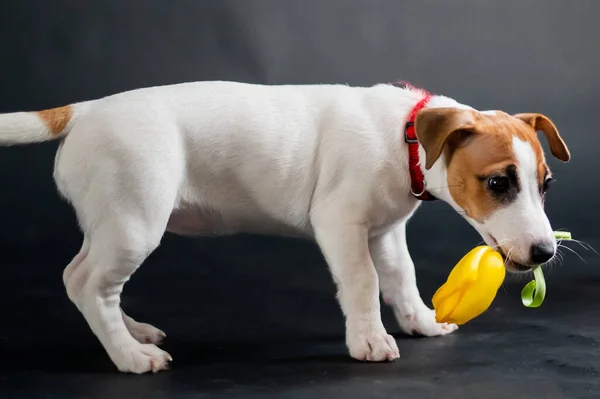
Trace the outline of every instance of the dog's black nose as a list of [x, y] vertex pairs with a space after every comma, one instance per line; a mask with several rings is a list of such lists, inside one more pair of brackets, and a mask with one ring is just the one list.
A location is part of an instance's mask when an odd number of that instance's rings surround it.
[[531, 257], [531, 263], [536, 264], [541, 264], [546, 262], [550, 260], [554, 255], [554, 248], [553, 243], [544, 241], [545, 242], [539, 242], [532, 245], [530, 257]]

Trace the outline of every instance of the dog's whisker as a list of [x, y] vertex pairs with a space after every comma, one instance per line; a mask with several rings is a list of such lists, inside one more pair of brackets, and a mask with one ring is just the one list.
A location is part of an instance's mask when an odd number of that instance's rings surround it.
[[554, 269], [557, 264], [558, 260], [558, 256], [555, 254], [556, 255], [543, 265], [546, 269], [546, 270], [550, 272], [554, 270]]
[[587, 251], [594, 250], [590, 248], [589, 245], [578, 240], [570, 240], [577, 244]]
[[[566, 240], [561, 240], [563, 239], [557, 240], [559, 244], [563, 242], [564, 241], [571, 241], [576, 243], [586, 250], [588, 251], [592, 251], [598, 255], [600, 255], [600, 253], [597, 251], [595, 249], [592, 245], [581, 240], [570, 238], [572, 239]], [[563, 228], [556, 228], [552, 230], [559, 231], [564, 231], [567, 229]]]
[[498, 241], [495, 247], [497, 249], [501, 249], [501, 247], [503, 244], [512, 241], [509, 239], [503, 239]]
[[552, 270], [557, 268], [561, 265], [563, 264], [563, 259], [564, 261], [563, 255], [559, 253], [559, 254], [552, 262]]
[[591, 250], [593, 252], [597, 255], [600, 255], [600, 253], [588, 243], [585, 242], [580, 240], [579, 240], [572, 239], [568, 241], [572, 241], [576, 243], [582, 247], [583, 248], [589, 251]]
[[515, 246], [514, 244], [509, 250], [506, 255], [507, 256], [505, 256], [507, 260], [508, 260], [512, 259], [510, 257], [511, 252], [514, 250]]
[[558, 266], [562, 265], [565, 261], [565, 256], [561, 253], [563, 252], [559, 252], [554, 263]]
[[[587, 264], [587, 263], [583, 257], [573, 249], [568, 247], [564, 245], [560, 245], [559, 248], [563, 248], [571, 252], [577, 256], [581, 261]], [[557, 253], [559, 253], [558, 251]]]
[[556, 251], [555, 256], [549, 261], [556, 263], [557, 266], [563, 263], [564, 261], [564, 256], [557, 248], [557, 253]]

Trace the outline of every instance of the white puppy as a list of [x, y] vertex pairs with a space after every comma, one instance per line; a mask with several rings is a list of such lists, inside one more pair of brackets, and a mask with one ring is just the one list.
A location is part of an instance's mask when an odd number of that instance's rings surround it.
[[97, 100], [38, 112], [22, 112], [0, 115], [0, 145], [13, 145], [61, 139], [53, 173], [59, 190], [74, 208], [85, 237], [81, 250], [63, 272], [68, 297], [75, 303], [119, 370], [137, 373], [162, 370], [172, 358], [156, 346], [165, 334], [151, 325], [135, 322], [120, 309], [120, 295], [127, 280], [158, 245], [165, 231], [189, 235], [232, 234], [242, 232], [315, 238], [337, 283], [339, 303], [346, 319], [346, 341], [352, 358], [373, 361], [392, 360], [399, 357], [396, 341], [385, 331], [380, 314], [379, 291], [391, 306], [403, 331], [430, 336], [445, 335], [458, 327], [436, 322], [434, 312], [423, 303], [416, 285], [414, 267], [406, 244], [405, 225], [423, 199], [439, 199], [448, 203], [469, 221], [488, 243], [508, 254], [507, 267], [514, 272], [551, 259], [556, 249], [551, 227], [543, 209], [543, 198], [551, 176], [535, 131], [544, 131], [554, 156], [567, 162], [571, 155], [551, 121], [541, 114], [508, 115], [498, 111], [479, 112], [449, 98], [406, 87], [385, 84], [366, 88], [338, 85], [268, 86], [226, 82], [200, 82], [135, 90]]

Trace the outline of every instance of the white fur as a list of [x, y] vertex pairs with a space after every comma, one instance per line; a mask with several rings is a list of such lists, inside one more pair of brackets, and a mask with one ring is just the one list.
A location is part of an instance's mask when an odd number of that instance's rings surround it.
[[[433, 311], [422, 302], [415, 280], [414, 266], [406, 244], [406, 223], [420, 203], [411, 195], [406, 144], [403, 139], [403, 128], [409, 111], [418, 101], [421, 94], [387, 85], [360, 88], [337, 85], [292, 86], [266, 86], [224, 82], [200, 82], [142, 89], [75, 105], [75, 113], [56, 157], [54, 178], [61, 193], [74, 205], [85, 239], [80, 252], [66, 268], [63, 276], [69, 298], [75, 303], [119, 370], [137, 373], [161, 370], [171, 358], [155, 345], [165, 336], [162, 331], [127, 317], [120, 308], [120, 295], [124, 284], [159, 243], [165, 230], [191, 235], [230, 234], [241, 232], [290, 235], [315, 239], [323, 252], [339, 291], [338, 296], [346, 321], [348, 349], [354, 358], [375, 361], [392, 360], [400, 356], [394, 339], [385, 330], [380, 315], [379, 290], [393, 309], [403, 331], [433, 336], [451, 333], [457, 326], [436, 323]], [[12, 144], [49, 139], [33, 114], [0, 115], [0, 144]], [[448, 193], [444, 157], [423, 174], [432, 193], [459, 209]], [[528, 193], [509, 213], [518, 218], [531, 211], [540, 212], [538, 204]], [[429, 106], [471, 108], [444, 96], [434, 96]], [[516, 145], [517, 158], [525, 165], [530, 154]], [[490, 221], [488, 226], [509, 221]], [[531, 174], [527, 165], [522, 173]]]

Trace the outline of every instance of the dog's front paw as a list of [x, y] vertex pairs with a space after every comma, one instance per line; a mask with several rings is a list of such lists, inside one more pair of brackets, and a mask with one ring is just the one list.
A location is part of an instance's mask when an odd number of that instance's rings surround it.
[[392, 361], [400, 357], [399, 351], [395, 339], [386, 332], [384, 328], [374, 328], [366, 330], [349, 331], [347, 337], [347, 345], [351, 356], [355, 359], [362, 361], [371, 361], [375, 362], [388, 361]]
[[436, 322], [435, 311], [424, 305], [414, 312], [410, 312], [405, 314], [396, 312], [396, 316], [399, 323], [404, 332], [410, 335], [419, 335], [428, 337], [432, 337], [446, 335], [451, 333], [458, 329], [457, 324], [441, 323]]

